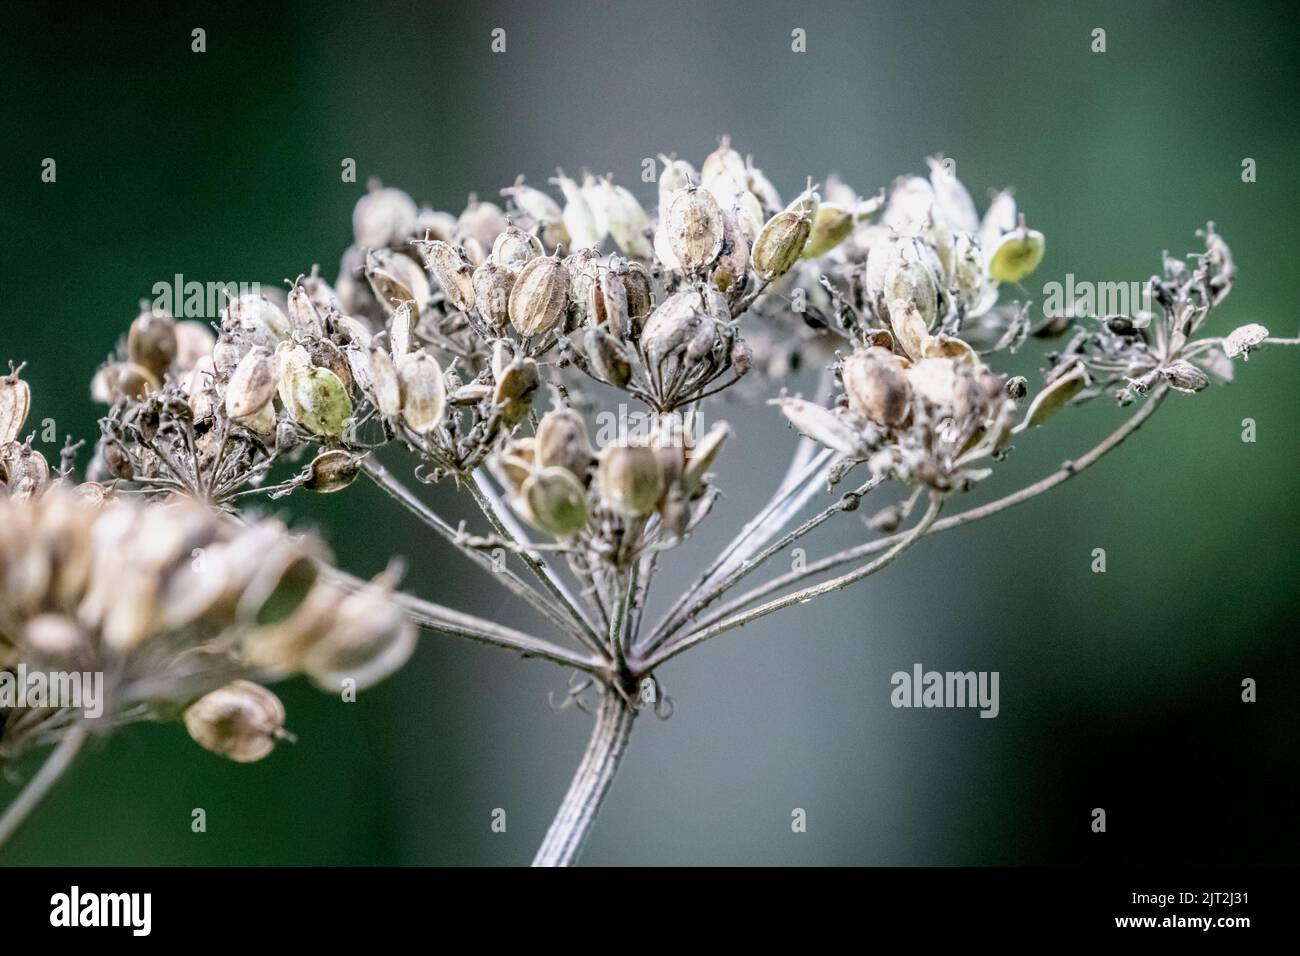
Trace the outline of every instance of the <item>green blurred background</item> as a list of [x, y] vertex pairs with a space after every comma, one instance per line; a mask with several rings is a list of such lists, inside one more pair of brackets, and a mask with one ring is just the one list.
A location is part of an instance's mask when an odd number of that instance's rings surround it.
[[[288, 4], [266, 9], [11, 6], [0, 41], [4, 78], [0, 358], [30, 361], [34, 418], [55, 417], [61, 432], [94, 435], [88, 379], [157, 280], [281, 282], [318, 262], [332, 279], [365, 178], [376, 175], [438, 208], [459, 211], [471, 190], [490, 196], [521, 172], [539, 186], [557, 165], [606, 172], [652, 199], [638, 177], [642, 158], [674, 150], [698, 163], [725, 131], [787, 194], [834, 169], [865, 195], [942, 150], [983, 206], [989, 188], [1011, 184], [1049, 251], [1033, 280], [1142, 281], [1212, 218], [1238, 257], [1240, 282], [1218, 317], [1218, 332], [1254, 320], [1293, 335], [1299, 133], [1293, 9], [1287, 3], [631, 3]], [[1257, 353], [1230, 387], [1170, 399], [1155, 421], [1095, 470], [1015, 511], [930, 541], [866, 585], [746, 628], [672, 663], [660, 676], [677, 709], [670, 721], [642, 720], [584, 859], [595, 864], [1033, 864], [1116, 861], [1249, 863], [1295, 861], [1297, 560], [1300, 352]], [[299, 741], [252, 767], [229, 764], [193, 745], [179, 726], [132, 727], [89, 754], [0, 856], [8, 864], [517, 864], [529, 861], [583, 748], [588, 718], [547, 708], [547, 692], [565, 689], [563, 670], [448, 638], [428, 637], [407, 669], [349, 705], [296, 681], [281, 688]], [[408, 586], [425, 597], [529, 626], [526, 614], [362, 482], [342, 496], [288, 499], [281, 513], [321, 531], [350, 570], [373, 574], [394, 551], [409, 559]], [[759, 506], [793, 441], [771, 408], [726, 408], [737, 433], [718, 465], [727, 496], [711, 521], [715, 546]], [[891, 709], [888, 675], [912, 666], [1000, 671], [1002, 715]], [[1114, 428], [1122, 413], [1100, 401], [1022, 442], [983, 497], [1033, 480]], [[659, 600], [689, 579], [708, 547], [700, 539], [664, 575]], [[810, 560], [863, 537], [853, 520], [808, 546]], [[446, 487], [428, 494], [449, 515], [468, 514]], [[341, 158], [356, 158], [361, 184], [340, 183]], [[1089, 832], [1091, 808], [1107, 808], [1109, 833]], [[1259, 703], [1240, 703], [1242, 678], [1258, 680]], [[57, 184], [39, 182], [42, 158], [57, 159]], [[1089, 572], [1093, 548], [1107, 549], [1108, 574]], [[1241, 183], [1242, 158], [1258, 161], [1258, 183]], [[507, 53], [489, 52], [493, 28], [507, 29]], [[207, 810], [208, 833], [190, 832], [193, 807]], [[190, 53], [192, 28], [207, 30], [207, 53]], [[789, 51], [793, 28], [807, 30], [808, 53]], [[1092, 28], [1107, 30], [1107, 52], [1090, 53]], [[807, 833], [790, 832], [793, 807], [807, 810]], [[1027, 349], [1016, 370], [1034, 373], [1039, 351]], [[1239, 439], [1245, 417], [1257, 421], [1257, 443]], [[507, 810], [507, 832], [491, 832], [493, 809]]]

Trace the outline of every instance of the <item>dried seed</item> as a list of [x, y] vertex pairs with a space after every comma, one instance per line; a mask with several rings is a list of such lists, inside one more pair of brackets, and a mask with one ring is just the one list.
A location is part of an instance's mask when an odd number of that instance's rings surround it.
[[303, 284], [297, 284], [290, 290], [287, 300], [287, 313], [294, 335], [317, 337], [325, 335], [324, 325], [316, 305]]
[[1243, 359], [1248, 358], [1249, 351], [1263, 342], [1269, 335], [1268, 329], [1261, 324], [1247, 324], [1236, 329], [1227, 336], [1223, 346], [1225, 354], [1230, 358], [1234, 358], [1240, 355]]
[[517, 273], [530, 261], [544, 254], [541, 241], [534, 235], [512, 224], [497, 237], [492, 246], [492, 256], [501, 267], [512, 273]]
[[540, 420], [535, 435], [535, 461], [538, 468], [562, 467], [566, 469], [579, 478], [584, 478], [594, 459], [585, 421], [581, 415], [571, 409], [562, 408], [549, 411]]
[[386, 246], [414, 231], [419, 213], [417, 205], [407, 193], [397, 188], [381, 188], [376, 182], [370, 191], [359, 199], [354, 208], [352, 221], [356, 245], [366, 248], [374, 248]]
[[209, 325], [198, 321], [182, 321], [176, 323], [175, 328], [177, 343], [173, 367], [180, 372], [189, 371], [202, 360], [211, 356], [216, 343], [216, 337]]
[[1076, 366], [1058, 377], [1038, 394], [1031, 404], [1021, 425], [1018, 430], [1023, 430], [1040, 425], [1061, 408], [1076, 394], [1083, 389], [1087, 382], [1087, 375], [1081, 364]]
[[620, 445], [604, 448], [598, 470], [598, 484], [601, 498], [606, 507], [630, 517], [646, 517], [653, 513], [665, 490], [665, 480], [657, 457], [651, 447]]
[[545, 334], [553, 329], [560, 321], [568, 300], [569, 276], [564, 263], [555, 256], [544, 256], [529, 261], [520, 272], [509, 295], [508, 306], [510, 322], [519, 334], [526, 337]]
[[461, 248], [439, 240], [419, 243], [425, 264], [443, 290], [447, 300], [455, 309], [466, 311], [473, 307], [475, 300], [472, 265]]
[[753, 269], [762, 281], [769, 282], [786, 273], [798, 260], [811, 232], [811, 219], [805, 213], [787, 209], [772, 217], [763, 227], [754, 243], [751, 257]]
[[274, 748], [276, 742], [286, 737], [284, 729], [285, 711], [280, 699], [266, 688], [249, 681], [239, 680], [206, 694], [186, 708], [184, 722], [191, 737], [204, 748], [237, 762], [254, 762], [267, 756]]
[[273, 352], [279, 343], [291, 338], [291, 327], [288, 317], [273, 303], [260, 294], [248, 293], [230, 301], [224, 311], [222, 327], [225, 332], [240, 332], [240, 340], [252, 346], [258, 346]]
[[632, 334], [639, 335], [645, 320], [654, 308], [653, 290], [648, 272], [640, 263], [624, 261], [615, 270], [623, 284], [627, 301], [629, 321]]
[[257, 412], [273, 398], [277, 390], [276, 364], [273, 355], [260, 348], [250, 350], [238, 364], [227, 386], [225, 396], [225, 406], [228, 417], [234, 420], [240, 420]]
[[406, 302], [412, 302], [417, 311], [429, 301], [430, 287], [424, 272], [409, 256], [386, 249], [373, 249], [366, 256], [365, 275], [377, 300], [385, 313], [390, 315]]
[[[650, 228], [648, 216], [633, 194], [624, 187], [616, 185], [607, 179], [602, 179], [589, 202], [598, 221], [603, 218], [607, 225], [607, 230], [619, 249], [626, 255], [645, 260], [653, 258], [653, 249], [646, 235]], [[598, 204], [603, 212], [596, 214]]]
[[491, 202], [472, 200], [457, 221], [457, 233], [463, 237], [475, 239], [484, 249], [490, 249], [498, 235], [508, 227], [508, 222], [500, 207]]
[[497, 332], [503, 331], [509, 324], [509, 302], [510, 294], [515, 282], [515, 275], [499, 265], [492, 257], [474, 271], [472, 278], [475, 305], [480, 314], [491, 328]]
[[359, 472], [360, 466], [358, 459], [346, 451], [336, 449], [323, 452], [310, 463], [310, 475], [305, 486], [310, 490], [325, 494], [337, 492], [349, 486], [354, 480]]
[[544, 467], [530, 475], [521, 486], [521, 497], [526, 501], [534, 523], [545, 531], [557, 536], [565, 536], [575, 533], [587, 525], [588, 509], [586, 494], [582, 485], [569, 469], [562, 467]]
[[799, 398], [785, 397], [775, 400], [785, 416], [800, 433], [835, 451], [855, 457], [860, 455], [860, 441], [856, 432], [833, 412], [820, 405]]
[[446, 390], [441, 368], [433, 356], [423, 351], [405, 355], [396, 365], [397, 378], [400, 390], [402, 418], [411, 429], [419, 434], [427, 434], [435, 429], [441, 422], [446, 407]]
[[694, 448], [690, 449], [682, 477], [682, 485], [688, 495], [694, 495], [703, 485], [706, 474], [711, 467], [730, 433], [730, 427], [724, 422], [718, 422], [705, 435]]
[[886, 350], [874, 347], [855, 351], [842, 362], [841, 375], [850, 408], [862, 418], [888, 426], [901, 426], [910, 412], [911, 391], [906, 373], [898, 358]]
[[600, 329], [589, 329], [586, 335], [585, 344], [586, 356], [596, 377], [618, 388], [626, 386], [632, 377], [633, 370], [630, 358], [621, 343], [611, 335]]
[[24, 426], [30, 410], [30, 388], [27, 382], [23, 381], [16, 371], [0, 378], [0, 445], [16, 439]]
[[531, 409], [532, 397], [540, 383], [537, 364], [532, 358], [518, 357], [508, 364], [497, 379], [493, 398], [502, 419], [507, 426], [512, 426], [523, 420]]
[[721, 253], [724, 235], [724, 224], [721, 207], [710, 193], [693, 185], [687, 185], [676, 193], [669, 205], [663, 226], [671, 249], [682, 269], [689, 273], [701, 272], [711, 266]]
[[1189, 393], [1194, 393], [1204, 389], [1209, 385], [1209, 380], [1205, 373], [1195, 365], [1185, 360], [1178, 359], [1160, 369], [1160, 374], [1171, 387], [1177, 390]]
[[853, 230], [853, 216], [848, 210], [834, 203], [826, 202], [819, 205], [811, 226], [810, 234], [801, 254], [801, 258], [810, 260], [815, 259], [832, 250], [851, 235]]
[[178, 346], [175, 320], [165, 312], [147, 310], [138, 315], [129, 328], [128, 337], [128, 356], [130, 360], [148, 369], [161, 380], [176, 358]]

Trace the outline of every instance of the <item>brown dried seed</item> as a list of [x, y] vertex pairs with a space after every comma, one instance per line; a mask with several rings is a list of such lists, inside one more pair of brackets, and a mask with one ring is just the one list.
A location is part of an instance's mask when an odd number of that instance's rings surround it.
[[688, 495], [694, 494], [703, 484], [706, 473], [711, 468], [731, 431], [726, 422], [717, 422], [688, 454], [686, 466], [682, 479], [682, 484]]
[[598, 484], [602, 502], [612, 510], [631, 517], [647, 517], [655, 510], [665, 490], [664, 477], [656, 454], [650, 447], [621, 445], [608, 447], [603, 451], [598, 471]]
[[511, 291], [515, 282], [515, 275], [498, 264], [494, 258], [490, 258], [474, 271], [472, 278], [475, 305], [483, 318], [494, 331], [503, 331], [509, 323], [509, 302]]
[[749, 243], [742, 230], [735, 214], [729, 211], [723, 211], [724, 227], [722, 249], [710, 277], [713, 286], [721, 292], [727, 294], [730, 302], [739, 295], [743, 288], [742, 281], [748, 272], [750, 261], [750, 250]]
[[195, 701], [184, 713], [184, 722], [192, 738], [206, 749], [237, 762], [254, 762], [267, 756], [274, 748], [276, 741], [286, 736], [283, 728], [285, 713], [283, 705], [275, 694], [260, 685], [244, 680], [239, 680], [211, 692]]
[[101, 445], [100, 452], [106, 469], [111, 476], [123, 480], [131, 480], [134, 476], [134, 466], [125, 445], [119, 439], [113, 438], [105, 440]]
[[806, 212], [787, 209], [769, 219], [755, 241], [751, 255], [753, 269], [762, 281], [769, 282], [786, 273], [798, 260], [810, 235], [812, 222]]
[[116, 362], [106, 366], [96, 375], [96, 381], [92, 383], [92, 393], [98, 400], [111, 402], [126, 398], [139, 401], [160, 387], [159, 380], [148, 369], [133, 362]]
[[561, 319], [567, 303], [569, 287], [569, 276], [563, 262], [554, 255], [534, 258], [522, 268], [509, 296], [508, 305], [510, 322], [519, 334], [525, 336], [541, 335], [553, 329]]
[[882, 424], [894, 426], [902, 425], [908, 416], [911, 394], [906, 374], [898, 358], [886, 350], [874, 347], [855, 351], [842, 362], [841, 375], [850, 408], [862, 418]]
[[20, 378], [17, 371], [0, 378], [0, 444], [15, 440], [22, 430], [30, 410], [30, 386]]
[[419, 434], [426, 434], [434, 430], [441, 422], [446, 407], [446, 391], [441, 368], [433, 356], [421, 351], [405, 355], [397, 365], [397, 377], [400, 389], [402, 418], [411, 429]]
[[675, 193], [668, 207], [664, 225], [671, 250], [685, 272], [691, 273], [703, 271], [712, 265], [722, 251], [724, 232], [724, 222], [721, 208], [710, 192], [689, 184]]
[[1035, 397], [1019, 430], [1024, 430], [1041, 424], [1062, 407], [1087, 384], [1087, 375], [1082, 365], [1077, 365], [1058, 377]]
[[534, 235], [512, 224], [498, 236], [492, 244], [492, 256], [502, 268], [516, 274], [530, 261], [544, 254], [541, 241]]
[[425, 264], [443, 290], [448, 302], [456, 309], [466, 311], [473, 307], [475, 300], [475, 291], [473, 281], [473, 267], [461, 248], [440, 240], [419, 243]]
[[178, 348], [175, 319], [165, 312], [149, 310], [139, 314], [131, 324], [128, 334], [128, 355], [130, 360], [148, 369], [160, 380], [175, 360]]
[[391, 314], [405, 302], [413, 302], [417, 310], [427, 303], [430, 295], [429, 283], [422, 269], [407, 256], [387, 249], [372, 249], [366, 256], [365, 275], [379, 303], [386, 314]]
[[494, 401], [498, 407], [502, 420], [511, 427], [524, 419], [530, 410], [533, 395], [540, 384], [540, 379], [536, 362], [532, 358], [522, 357], [514, 360], [505, 368], [497, 381], [494, 393]]
[[579, 478], [584, 478], [594, 458], [584, 418], [572, 409], [562, 408], [547, 412], [538, 424], [535, 436], [535, 460], [538, 468], [559, 467], [566, 469]]
[[631, 334], [638, 335], [646, 319], [654, 308], [653, 290], [649, 274], [640, 263], [625, 260], [614, 270], [622, 282], [625, 292]]
[[622, 280], [613, 270], [607, 270], [591, 288], [588, 318], [591, 324], [602, 327], [621, 340], [627, 336], [630, 323], [626, 290]]
[[343, 384], [346, 391], [351, 394], [354, 382], [350, 366], [342, 350], [331, 341], [325, 338], [307, 339], [305, 345], [312, 365], [327, 369], [335, 374]]
[[310, 476], [305, 486], [310, 490], [325, 494], [337, 492], [349, 486], [357, 476], [360, 466], [358, 459], [349, 453], [336, 449], [324, 452], [316, 457], [310, 465]]
[[234, 420], [242, 419], [257, 412], [273, 398], [277, 389], [277, 381], [274, 356], [260, 348], [250, 350], [238, 364], [227, 386], [225, 396], [225, 406], [228, 417]]
[[619, 388], [626, 386], [631, 379], [633, 370], [630, 359], [621, 343], [611, 335], [600, 329], [589, 329], [584, 342], [587, 358], [596, 377]]

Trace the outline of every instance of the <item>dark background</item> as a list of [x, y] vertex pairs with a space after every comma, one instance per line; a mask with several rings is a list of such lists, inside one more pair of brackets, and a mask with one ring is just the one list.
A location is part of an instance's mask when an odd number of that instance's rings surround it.
[[[983, 207], [988, 189], [1010, 184], [1049, 247], [1031, 292], [1049, 280], [1144, 281], [1162, 252], [1196, 249], [1194, 230], [1212, 218], [1237, 255], [1241, 278], [1212, 331], [1255, 321], [1294, 336], [1299, 133], [1293, 9], [1286, 3], [541, 3], [278, 5], [273, 8], [9, 5], [0, 38], [4, 80], [0, 260], [0, 360], [29, 360], [34, 422], [52, 416], [62, 432], [94, 436], [88, 379], [157, 280], [278, 282], [319, 262], [332, 279], [366, 176], [378, 176], [438, 208], [459, 212], [471, 190], [489, 197], [521, 172], [539, 186], [556, 166], [607, 171], [652, 202], [638, 175], [642, 158], [674, 150], [698, 163], [727, 131], [787, 195], [833, 168], [865, 195], [942, 150]], [[589, 863], [1014, 864], [1097, 862], [1293, 863], [1296, 857], [1296, 489], [1300, 353], [1257, 352], [1232, 386], [1172, 399], [1149, 426], [1092, 471], [1018, 510], [923, 543], [903, 562], [858, 588], [744, 628], [672, 663], [660, 676], [677, 707], [671, 721], [642, 720], [587, 851]], [[565, 689], [563, 670], [448, 638], [427, 637], [408, 668], [349, 706], [298, 681], [281, 687], [299, 743], [254, 766], [233, 766], [197, 748], [178, 726], [135, 726], [89, 754], [0, 856], [8, 864], [514, 864], [530, 859], [583, 748], [587, 718], [547, 709], [547, 692]], [[349, 569], [373, 574], [394, 551], [408, 557], [407, 587], [429, 598], [528, 627], [528, 615], [364, 484], [340, 496], [282, 503], [298, 527], [317, 527]], [[683, 551], [657, 593], [661, 602], [760, 504], [794, 441], [770, 408], [725, 408], [737, 432], [717, 467], [728, 493], [708, 535]], [[891, 709], [888, 675], [912, 666], [1001, 672], [1001, 715]], [[1123, 413], [1098, 401], [1024, 440], [981, 496], [1000, 494], [1046, 473], [1114, 428]], [[809, 545], [809, 560], [863, 537], [851, 520]], [[429, 497], [452, 516], [465, 507], [440, 487]], [[356, 158], [360, 184], [340, 183], [341, 158]], [[1090, 833], [1091, 808], [1107, 809], [1108, 833]], [[1258, 680], [1259, 703], [1240, 702], [1242, 678]], [[208, 833], [190, 833], [193, 807], [207, 809]], [[489, 52], [492, 28], [507, 29], [507, 53]], [[1107, 53], [1089, 52], [1092, 28], [1107, 29]], [[791, 833], [791, 808], [807, 810], [808, 833]], [[58, 160], [56, 185], [39, 181], [45, 156]], [[1258, 183], [1241, 183], [1242, 158], [1258, 161]], [[807, 30], [808, 53], [789, 52], [794, 27]], [[207, 53], [190, 53], [192, 28], [207, 30]], [[1095, 547], [1107, 549], [1108, 573], [1089, 572]], [[492, 809], [508, 811], [507, 833], [490, 831]], [[1245, 417], [1257, 421], [1257, 443], [1239, 440]], [[1032, 348], [1016, 370], [1035, 372]]]

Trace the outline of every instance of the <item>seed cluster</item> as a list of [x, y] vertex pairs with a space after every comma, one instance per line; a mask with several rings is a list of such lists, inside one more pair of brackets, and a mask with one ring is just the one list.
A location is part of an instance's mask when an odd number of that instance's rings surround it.
[[[101, 733], [133, 720], [183, 718], [193, 737], [205, 747], [240, 761], [262, 757], [282, 734], [283, 709], [271, 691], [248, 680], [269, 681], [303, 673], [325, 690], [369, 686], [399, 667], [414, 649], [414, 628], [390, 602], [391, 574], [355, 590], [342, 586], [323, 563], [318, 544], [292, 536], [274, 519], [244, 525], [186, 498], [148, 503], [132, 497], [104, 497], [102, 486], [88, 484], [72, 488], [59, 481], [36, 500], [0, 497], [0, 670], [23, 664], [31, 671], [103, 673], [108, 698], [101, 717], [87, 720]], [[62, 733], [82, 716], [64, 705], [0, 711], [0, 761]], [[231, 709], [261, 716], [256, 722], [221, 715]]]

